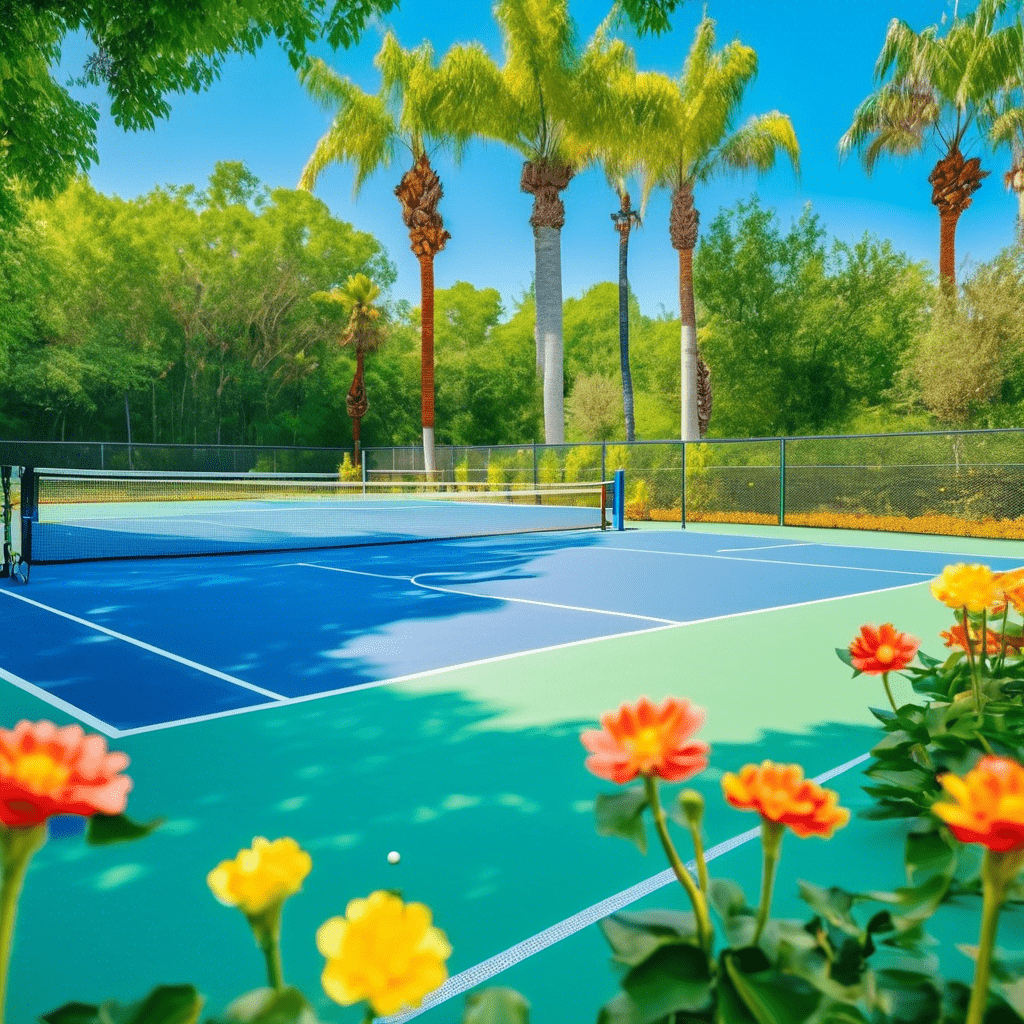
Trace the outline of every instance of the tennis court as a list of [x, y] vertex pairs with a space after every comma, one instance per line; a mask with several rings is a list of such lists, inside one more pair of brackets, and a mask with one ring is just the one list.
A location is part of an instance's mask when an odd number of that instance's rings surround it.
[[[384, 887], [428, 904], [453, 945], [448, 984], [423, 1004], [423, 1021], [460, 1021], [463, 993], [485, 984], [515, 986], [531, 1000], [533, 1024], [592, 1019], [617, 987], [595, 920], [624, 906], [683, 905], [660, 855], [594, 834], [593, 797], [613, 787], [587, 773], [578, 733], [622, 701], [684, 695], [706, 709], [711, 766], [689, 783], [707, 797], [706, 844], [717, 854], [711, 875], [737, 878], [752, 901], [761, 871], [757, 843], [740, 841], [757, 822], [722, 803], [720, 774], [765, 757], [802, 763], [809, 776], [826, 775], [851, 810], [865, 805], [858, 768], [878, 735], [867, 707], [883, 703], [876, 681], [851, 676], [835, 655], [865, 622], [893, 621], [938, 654], [949, 614], [929, 596], [928, 584], [950, 561], [983, 561], [997, 571], [1021, 564], [1019, 545], [1007, 542], [769, 527], [614, 528], [616, 496], [572, 493], [547, 509], [534, 492], [511, 501], [447, 501], [380, 491], [328, 528], [324, 497], [280, 493], [281, 481], [268, 480], [257, 497], [184, 500], [160, 478], [161, 493], [47, 500], [43, 486], [31, 528], [34, 557], [28, 586], [0, 580], [0, 672], [5, 722], [45, 717], [101, 731], [132, 757], [131, 817], [169, 819], [152, 838], [125, 847], [87, 848], [72, 834], [51, 840], [36, 857], [21, 907], [9, 1002], [11, 1020], [26, 1020], [69, 1000], [136, 999], [158, 982], [194, 982], [206, 995], [209, 1014], [261, 982], [261, 964], [243, 918], [216, 903], [206, 886], [206, 872], [258, 836], [293, 836], [313, 857], [313, 871], [284, 913], [284, 972], [328, 1020], [356, 1019], [327, 1001], [320, 988], [315, 929], [353, 898]], [[815, 839], [786, 844], [775, 915], [800, 914], [796, 878], [851, 888], [901, 883], [899, 856], [884, 861], [895, 877], [879, 879], [880, 854], [898, 841], [895, 824], [855, 820], [824, 847]], [[89, 956], [68, 959], [55, 980], [47, 953], [57, 933], [70, 936]], [[141, 558], [193, 552], [199, 539], [219, 557]], [[110, 476], [76, 474], [94, 487], [109, 487]]]

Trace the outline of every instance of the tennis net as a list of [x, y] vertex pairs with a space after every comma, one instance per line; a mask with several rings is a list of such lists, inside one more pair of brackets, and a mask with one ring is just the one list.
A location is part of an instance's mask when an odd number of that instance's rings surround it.
[[481, 483], [423, 482], [343, 482], [329, 475], [203, 474], [36, 469], [24, 471], [22, 491], [29, 528], [23, 541], [26, 560], [34, 564], [313, 549], [536, 532], [608, 528], [615, 488], [614, 482], [569, 483], [529, 489], [507, 484], [498, 490]]

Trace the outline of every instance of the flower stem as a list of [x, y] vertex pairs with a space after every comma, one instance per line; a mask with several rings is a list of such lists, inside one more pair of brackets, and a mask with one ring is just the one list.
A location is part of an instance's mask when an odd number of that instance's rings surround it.
[[986, 848], [982, 873], [983, 881], [983, 899], [981, 928], [974, 980], [965, 1024], [981, 1024], [988, 999], [991, 958], [994, 946], [999, 913], [1003, 900], [1006, 880], [1003, 876], [1001, 856]]
[[659, 800], [656, 779], [652, 776], [645, 776], [645, 790], [659, 836], [671, 866], [677, 878], [687, 892], [694, 909], [698, 941], [705, 954], [710, 954], [711, 934], [711, 927], [706, 900], [680, 858], [668, 833], [664, 812]]
[[699, 825], [691, 823], [690, 830], [694, 846], [699, 888], [706, 901], [709, 890], [709, 879], [704, 854], [701, 832]]
[[889, 673], [885, 671], [882, 675], [883, 684], [891, 706], [894, 712], [898, 714], [898, 709], [893, 697], [888, 678]]
[[983, 713], [981, 685], [980, 675], [974, 655], [969, 629], [968, 611], [965, 605], [961, 613], [961, 623], [963, 628], [965, 644], [970, 670], [977, 717], [981, 718]]
[[47, 835], [47, 825], [43, 823], [32, 827], [5, 827], [0, 824], [0, 1024], [3, 1024], [7, 979], [12, 948], [17, 904], [26, 871], [33, 855], [45, 842]]
[[779, 854], [784, 827], [781, 823], [773, 822], [762, 818], [762, 829], [763, 862], [761, 895], [756, 924], [752, 945], [757, 945], [770, 913], [775, 873], [779, 858]]
[[249, 922], [252, 929], [258, 946], [263, 954], [269, 986], [276, 991], [281, 991], [284, 987], [283, 972], [280, 951], [280, 921], [282, 905], [278, 903], [269, 907], [260, 913], [249, 917]]

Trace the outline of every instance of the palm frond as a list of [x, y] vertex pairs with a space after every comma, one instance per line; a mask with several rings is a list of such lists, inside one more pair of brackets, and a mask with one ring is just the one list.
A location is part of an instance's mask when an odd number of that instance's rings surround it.
[[1016, 139], [1024, 142], [1024, 105], [1006, 109], [992, 120], [988, 133], [988, 139], [993, 146], [1012, 145]]
[[777, 110], [751, 117], [719, 147], [714, 161], [697, 181], [707, 176], [716, 164], [738, 171], [752, 168], [763, 172], [772, 168], [780, 151], [789, 157], [795, 173], [799, 179], [799, 145], [790, 118]]

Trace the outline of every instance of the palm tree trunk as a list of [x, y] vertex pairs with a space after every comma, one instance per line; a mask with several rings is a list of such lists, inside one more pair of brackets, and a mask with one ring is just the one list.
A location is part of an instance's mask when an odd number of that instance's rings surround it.
[[425, 471], [431, 475], [435, 473], [436, 467], [434, 436], [435, 415], [434, 356], [434, 290], [433, 255], [423, 255], [419, 258], [421, 283], [421, 395], [422, 429]]
[[560, 246], [560, 227], [535, 227], [536, 295], [537, 334], [543, 356], [543, 401], [546, 444], [564, 444], [563, 304], [562, 300]]
[[619, 234], [619, 258], [618, 301], [620, 355], [625, 429], [627, 442], [632, 443], [635, 439], [634, 404], [629, 358], [628, 278], [627, 267], [629, 233], [632, 226], [629, 193], [620, 193], [620, 211], [612, 216]]
[[535, 239], [536, 340], [539, 347], [538, 358], [543, 358], [543, 395], [545, 430], [545, 444], [564, 444], [564, 403], [563, 322], [560, 247], [560, 232], [564, 224], [564, 206], [559, 196], [573, 176], [573, 169], [566, 165], [551, 165], [545, 161], [529, 162], [524, 163], [520, 184], [521, 190], [534, 195], [533, 209], [530, 219]]
[[697, 371], [697, 337], [692, 275], [693, 249], [679, 249], [679, 291], [681, 315], [681, 439], [685, 441], [696, 441], [700, 436], [698, 416]]
[[360, 465], [360, 431], [361, 419], [368, 410], [364, 380], [364, 352], [361, 346], [357, 344], [356, 349], [356, 370], [352, 384], [346, 397], [346, 405], [347, 411], [353, 422], [354, 465]]
[[991, 172], [980, 170], [980, 158], [964, 159], [958, 148], [954, 144], [947, 154], [937, 162], [927, 181], [933, 185], [932, 203], [938, 208], [940, 216], [940, 257], [939, 261], [940, 281], [944, 287], [954, 289], [956, 284], [955, 249], [955, 233], [958, 220], [964, 211], [972, 204], [972, 194], [981, 187], [981, 180]]

